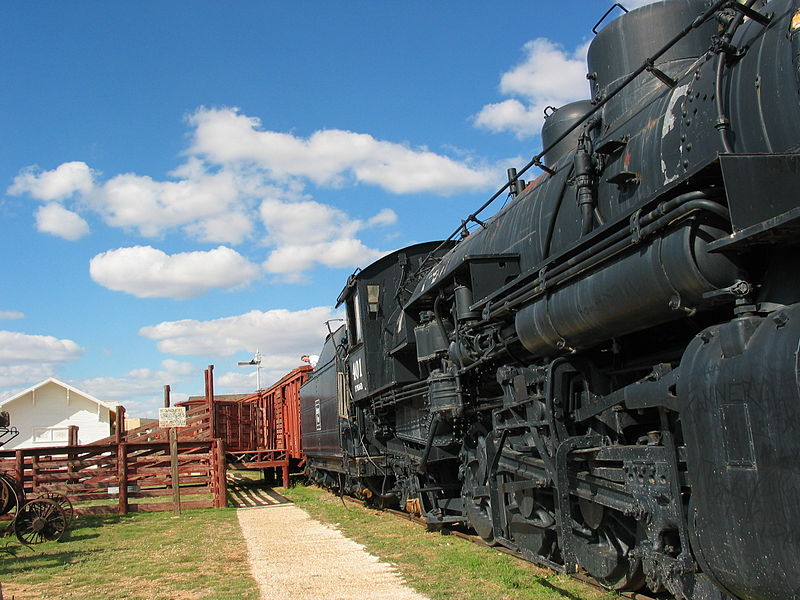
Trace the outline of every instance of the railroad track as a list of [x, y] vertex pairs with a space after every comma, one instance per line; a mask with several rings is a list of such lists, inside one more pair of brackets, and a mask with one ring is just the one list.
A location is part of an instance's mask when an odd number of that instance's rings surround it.
[[[339, 496], [343, 501], [389, 514], [395, 517], [410, 521], [430, 530], [446, 530], [448, 534], [471, 542], [477, 545], [488, 547], [513, 557], [529, 565], [533, 564], [519, 553], [503, 546], [491, 546], [477, 535], [466, 533], [455, 528], [444, 525], [432, 527], [421, 518], [411, 514], [394, 509], [381, 509], [370, 506], [364, 501], [347, 496]], [[566, 574], [583, 583], [602, 591], [612, 591], [583, 572]], [[658, 598], [637, 592], [615, 592], [622, 598], [633, 600], [659, 600]], [[541, 568], [553, 570], [546, 565], [537, 565]]]

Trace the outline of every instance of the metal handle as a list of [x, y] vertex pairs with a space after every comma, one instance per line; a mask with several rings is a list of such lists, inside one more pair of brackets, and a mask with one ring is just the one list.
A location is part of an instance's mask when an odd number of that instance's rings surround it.
[[616, 2], [606, 11], [600, 19], [595, 25], [592, 29], [592, 31], [595, 35], [598, 33], [597, 29], [600, 25], [613, 10], [618, 7], [627, 14], [629, 11], [623, 5], [618, 2]]

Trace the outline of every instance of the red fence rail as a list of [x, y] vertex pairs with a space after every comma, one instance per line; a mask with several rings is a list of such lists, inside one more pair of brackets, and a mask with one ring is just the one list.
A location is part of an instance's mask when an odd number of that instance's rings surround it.
[[[76, 511], [80, 514], [143, 512], [174, 509], [174, 502], [142, 501], [137, 500], [172, 497], [174, 484], [179, 486], [180, 496], [193, 498], [179, 501], [182, 508], [224, 507], [226, 503], [224, 444], [221, 440], [195, 441], [177, 443], [178, 473], [177, 481], [173, 481], [170, 470], [171, 455], [168, 442], [126, 442], [107, 444], [12, 450], [0, 450], [0, 470], [11, 473], [22, 485], [27, 496], [47, 492], [61, 492], [77, 503]], [[87, 502], [98, 502], [98, 504], [80, 504]]]

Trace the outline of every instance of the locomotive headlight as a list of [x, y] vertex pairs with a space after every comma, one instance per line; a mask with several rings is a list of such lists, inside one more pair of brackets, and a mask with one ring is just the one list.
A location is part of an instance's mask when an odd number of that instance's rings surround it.
[[800, 29], [800, 9], [793, 14], [790, 25], [790, 29], [791, 33], [794, 33]]

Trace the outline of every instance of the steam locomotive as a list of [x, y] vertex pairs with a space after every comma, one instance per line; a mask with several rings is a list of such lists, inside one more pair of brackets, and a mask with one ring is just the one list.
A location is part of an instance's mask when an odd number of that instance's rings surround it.
[[[581, 569], [616, 590], [647, 589], [689, 600], [782, 600], [800, 597], [800, 353], [800, 251], [800, 0], [744, 1], [664, 0], [625, 13], [597, 31], [587, 57], [592, 99], [549, 110], [542, 132], [543, 150], [521, 171], [509, 170], [509, 181], [491, 200], [507, 193], [511, 200], [489, 219], [473, 212], [448, 240], [419, 244], [393, 252], [350, 277], [337, 302], [345, 307], [346, 325], [328, 335], [316, 371], [301, 391], [303, 441], [309, 476], [324, 485], [417, 513], [433, 524], [466, 523], [487, 541], [512, 548], [532, 561], [567, 573]], [[531, 184], [521, 178], [532, 168], [543, 171]]]

